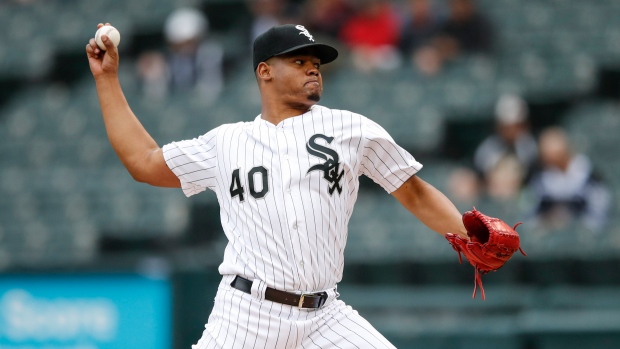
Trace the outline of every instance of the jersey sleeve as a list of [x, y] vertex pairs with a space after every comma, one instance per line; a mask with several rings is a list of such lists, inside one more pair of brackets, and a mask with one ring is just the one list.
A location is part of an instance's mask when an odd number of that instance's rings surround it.
[[370, 178], [376, 183], [383, 187], [389, 194], [397, 189], [406, 181], [420, 170], [423, 165], [416, 161], [414, 157], [395, 142], [385, 129], [370, 119], [363, 118], [362, 123], [362, 142], [363, 146], [361, 164], [361, 172]]
[[184, 193], [188, 197], [196, 194], [216, 185], [217, 155], [217, 128], [197, 138], [167, 144], [162, 148], [164, 158], [168, 166], [179, 179]]

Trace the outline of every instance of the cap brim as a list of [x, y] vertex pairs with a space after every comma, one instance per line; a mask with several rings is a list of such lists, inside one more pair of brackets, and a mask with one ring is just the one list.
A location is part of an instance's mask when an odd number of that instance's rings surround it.
[[305, 44], [296, 46], [288, 49], [273, 56], [272, 57], [278, 56], [289, 53], [306, 48], [312, 48], [316, 49], [317, 57], [321, 60], [321, 64], [326, 64], [332, 62], [337, 58], [339, 53], [334, 47], [324, 44], [316, 43], [311, 44]]

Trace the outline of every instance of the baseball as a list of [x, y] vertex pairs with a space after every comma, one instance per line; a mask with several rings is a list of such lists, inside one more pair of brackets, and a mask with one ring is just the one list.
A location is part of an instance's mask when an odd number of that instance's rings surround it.
[[105, 46], [101, 39], [101, 35], [107, 35], [108, 37], [113, 43], [117, 48], [120, 42], [120, 34], [118, 30], [112, 26], [105, 25], [98, 29], [95, 35], [95, 39], [97, 44], [101, 50], [106, 50]]

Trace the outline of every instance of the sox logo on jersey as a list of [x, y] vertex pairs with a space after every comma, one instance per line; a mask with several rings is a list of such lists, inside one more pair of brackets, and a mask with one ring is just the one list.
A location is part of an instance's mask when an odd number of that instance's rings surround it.
[[323, 146], [315, 142], [317, 138], [323, 139], [329, 144], [333, 141], [334, 137], [328, 137], [322, 134], [314, 134], [309, 140], [306, 146], [307, 150], [310, 154], [325, 160], [325, 163], [315, 165], [308, 169], [307, 174], [313, 171], [320, 170], [324, 172], [323, 178], [329, 182], [332, 186], [328, 188], [331, 196], [336, 189], [339, 194], [343, 191], [340, 182], [344, 174], [344, 170], [338, 173], [340, 165], [338, 152]]

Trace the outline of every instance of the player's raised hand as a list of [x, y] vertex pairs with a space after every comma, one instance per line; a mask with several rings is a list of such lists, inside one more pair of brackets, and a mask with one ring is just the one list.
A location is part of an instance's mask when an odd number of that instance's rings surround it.
[[[100, 49], [94, 38], [91, 38], [86, 46], [86, 51], [91, 71], [94, 77], [115, 76], [117, 75], [119, 63], [119, 57], [118, 50], [110, 38], [106, 35], [102, 35], [101, 39], [106, 48], [106, 51]], [[104, 24], [98, 23], [97, 29], [101, 28]], [[108, 22], [105, 25], [110, 25]]]

